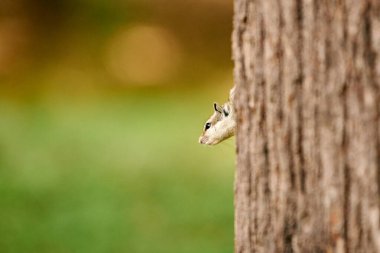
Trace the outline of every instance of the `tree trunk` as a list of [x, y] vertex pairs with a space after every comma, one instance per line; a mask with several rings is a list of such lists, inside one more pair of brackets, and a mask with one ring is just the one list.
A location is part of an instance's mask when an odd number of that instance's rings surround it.
[[238, 125], [237, 134], [237, 169], [235, 187], [235, 253], [260, 252], [264, 253], [295, 252], [330, 252], [365, 253], [380, 252], [380, 96], [380, 0], [235, 0], [233, 45], [237, 91], [235, 99]]

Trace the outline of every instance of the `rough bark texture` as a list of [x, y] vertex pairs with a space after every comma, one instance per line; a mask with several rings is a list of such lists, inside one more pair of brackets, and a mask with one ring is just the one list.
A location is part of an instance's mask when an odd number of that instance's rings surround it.
[[235, 253], [263, 252], [330, 252], [365, 253], [380, 252], [380, 103], [380, 0], [235, 0], [235, 9], [233, 43], [237, 92], [235, 101], [238, 121], [237, 140], [238, 166], [235, 185]]

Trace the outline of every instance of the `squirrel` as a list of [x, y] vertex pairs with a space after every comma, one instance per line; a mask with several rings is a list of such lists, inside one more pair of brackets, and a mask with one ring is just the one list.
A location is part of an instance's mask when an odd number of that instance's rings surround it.
[[221, 106], [214, 102], [214, 112], [210, 118], [206, 122], [204, 126], [203, 132], [199, 139], [199, 144], [210, 145], [215, 145], [235, 135], [236, 122], [234, 105], [235, 87], [233, 87], [230, 92], [229, 100]]

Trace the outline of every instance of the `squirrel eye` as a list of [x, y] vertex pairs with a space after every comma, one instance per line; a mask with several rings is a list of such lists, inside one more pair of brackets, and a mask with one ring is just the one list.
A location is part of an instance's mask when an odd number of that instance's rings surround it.
[[211, 123], [206, 123], [205, 128], [205, 130], [207, 130], [211, 127]]

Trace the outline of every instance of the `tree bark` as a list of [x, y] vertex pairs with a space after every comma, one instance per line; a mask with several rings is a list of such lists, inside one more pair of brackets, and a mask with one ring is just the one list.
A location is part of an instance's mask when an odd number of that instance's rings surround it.
[[236, 90], [235, 104], [237, 116], [237, 169], [235, 183], [235, 253], [308, 252], [367, 253], [380, 252], [380, 59], [380, 0], [235, 0], [233, 44]]

